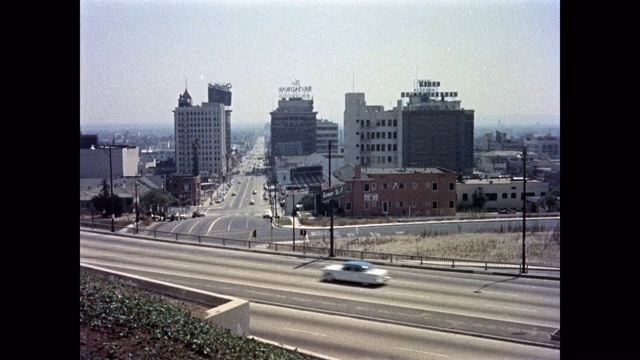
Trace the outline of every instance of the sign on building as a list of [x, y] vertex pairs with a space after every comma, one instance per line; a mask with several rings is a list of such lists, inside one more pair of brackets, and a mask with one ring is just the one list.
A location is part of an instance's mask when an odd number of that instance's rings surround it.
[[331, 199], [339, 198], [342, 194], [344, 190], [344, 185], [339, 185], [341, 186], [337, 186], [330, 189], [325, 190], [321, 191], [322, 201], [332, 200]]

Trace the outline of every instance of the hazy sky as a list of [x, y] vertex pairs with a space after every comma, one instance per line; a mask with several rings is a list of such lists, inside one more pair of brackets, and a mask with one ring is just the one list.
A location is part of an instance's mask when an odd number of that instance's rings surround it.
[[560, 0], [387, 0], [251, 1], [247, 0], [209, 1], [124, 0], [118, 1], [80, 0], [80, 125], [133, 124], [171, 125], [180, 94], [187, 88], [195, 105], [207, 102], [207, 83], [230, 83], [232, 87], [232, 124], [263, 124], [270, 121], [269, 113], [277, 108], [280, 87], [290, 86], [297, 78], [302, 86], [311, 86], [317, 117], [342, 124], [346, 92], [363, 92], [368, 105], [382, 105], [388, 110], [395, 106], [401, 92], [414, 91], [414, 81], [420, 79], [440, 81], [440, 91], [456, 91], [463, 108], [475, 110], [476, 120], [484, 116], [528, 114], [560, 116]]

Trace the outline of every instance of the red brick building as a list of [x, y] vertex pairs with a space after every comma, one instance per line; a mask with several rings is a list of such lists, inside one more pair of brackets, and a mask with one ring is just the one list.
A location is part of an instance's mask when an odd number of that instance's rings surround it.
[[197, 206], [200, 201], [200, 192], [201, 176], [189, 176], [175, 175], [170, 177], [166, 178], [166, 190], [180, 201], [180, 206]]
[[394, 169], [372, 168], [362, 170], [361, 165], [348, 164], [333, 173], [335, 177], [344, 182], [342, 205], [346, 216], [359, 217], [392, 216], [396, 217], [407, 216], [415, 217], [420, 216], [450, 216], [456, 214], [456, 181], [457, 173], [438, 167]]

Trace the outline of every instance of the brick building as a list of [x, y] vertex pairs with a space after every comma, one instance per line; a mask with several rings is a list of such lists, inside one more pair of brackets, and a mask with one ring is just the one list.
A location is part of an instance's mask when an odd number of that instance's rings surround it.
[[332, 173], [335, 177], [344, 182], [343, 196], [341, 200], [345, 215], [353, 217], [394, 216], [451, 216], [456, 214], [456, 172], [437, 167], [393, 169], [375, 168], [362, 169], [361, 165], [354, 165], [350, 163]]

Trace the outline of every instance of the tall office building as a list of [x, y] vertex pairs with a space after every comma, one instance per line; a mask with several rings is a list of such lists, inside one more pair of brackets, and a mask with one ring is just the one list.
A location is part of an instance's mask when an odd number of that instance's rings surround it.
[[344, 150], [345, 162], [361, 166], [365, 169], [369, 167], [378, 168], [396, 168], [401, 167], [402, 161], [401, 141], [402, 125], [402, 101], [398, 99], [397, 106], [390, 110], [386, 110], [380, 105], [366, 105], [364, 93], [346, 93], [345, 98], [344, 125]]
[[[175, 156], [177, 175], [199, 175], [206, 178], [224, 180], [227, 173], [228, 133], [227, 128], [229, 124], [228, 118], [230, 110], [225, 109], [231, 102], [231, 92], [227, 90], [231, 85], [213, 85], [209, 84], [209, 102], [203, 102], [201, 106], [193, 105], [191, 97], [187, 90], [179, 96], [178, 105], [174, 110]], [[197, 168], [198, 174], [192, 174]]]
[[326, 119], [317, 119], [316, 140], [316, 152], [322, 154], [329, 154], [329, 141], [331, 141], [331, 150], [330, 148], [332, 154], [337, 154], [339, 145], [339, 135], [338, 124], [330, 121]]
[[473, 143], [474, 111], [462, 109], [459, 100], [453, 100], [458, 96], [456, 92], [439, 92], [440, 82], [419, 79], [413, 92], [402, 92], [401, 98], [408, 98], [408, 103], [403, 106], [403, 100], [397, 100], [397, 106], [390, 110], [386, 110], [381, 105], [366, 105], [364, 93], [346, 93], [345, 98], [344, 127], [344, 144], [345, 161], [355, 165], [361, 165], [365, 168], [394, 168], [439, 167], [466, 175], [471, 175], [473, 170]]
[[456, 100], [458, 92], [439, 92], [440, 81], [417, 80], [413, 92], [402, 92], [401, 97], [410, 99], [403, 109], [402, 118], [402, 167], [441, 167], [455, 172], [462, 175], [472, 175], [474, 165], [473, 160], [474, 138], [474, 110], [467, 110], [461, 107], [461, 100]]
[[300, 86], [300, 81], [296, 80], [291, 86], [279, 88], [280, 96], [279, 94], [278, 108], [270, 113], [271, 117], [271, 127], [270, 129], [271, 137], [270, 141], [272, 157], [285, 156], [308, 155], [316, 152], [316, 146], [317, 112], [313, 110], [313, 100], [311, 96], [311, 86]]

